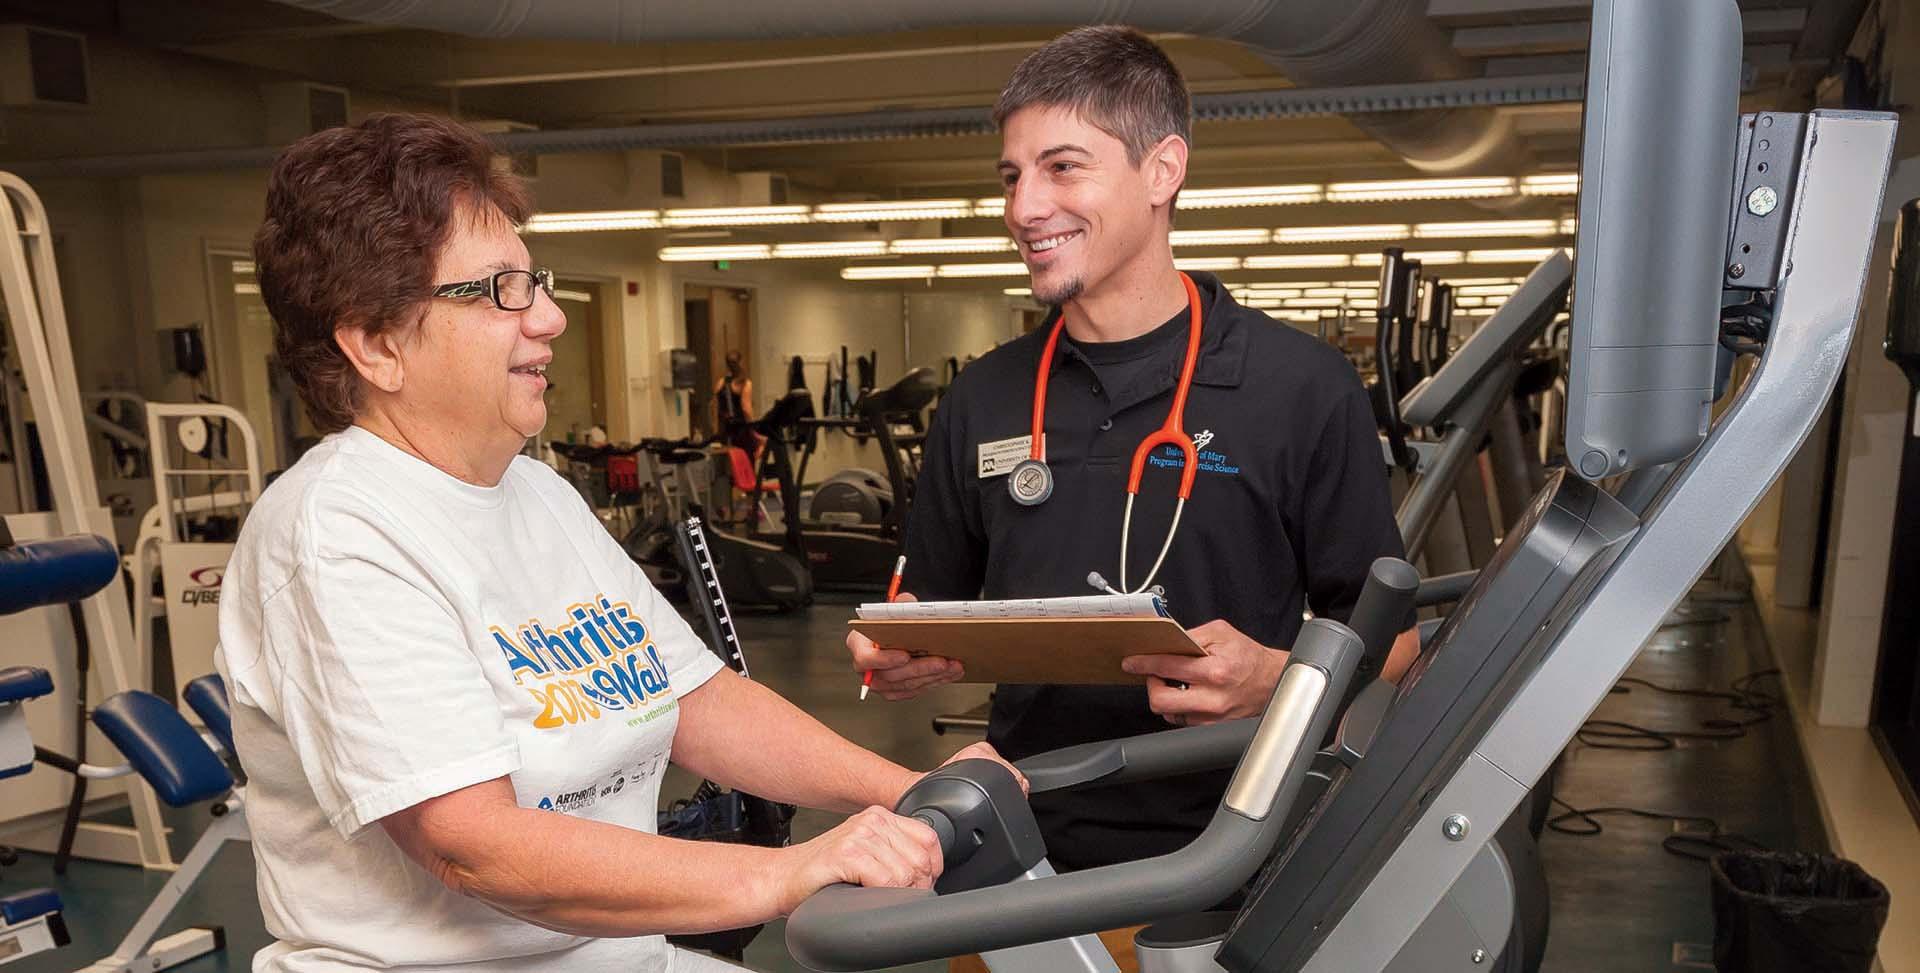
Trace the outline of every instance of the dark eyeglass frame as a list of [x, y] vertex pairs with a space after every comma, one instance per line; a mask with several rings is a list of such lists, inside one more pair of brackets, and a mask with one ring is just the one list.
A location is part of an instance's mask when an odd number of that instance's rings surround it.
[[527, 304], [510, 308], [500, 299], [502, 279], [521, 275], [531, 277], [538, 289], [545, 292], [550, 299], [554, 296], [554, 276], [551, 270], [543, 268], [531, 270], [503, 270], [481, 279], [437, 285], [431, 296], [435, 298], [462, 299], [480, 297], [487, 297], [499, 310], [511, 312], [526, 310], [532, 306], [536, 299], [530, 290]]

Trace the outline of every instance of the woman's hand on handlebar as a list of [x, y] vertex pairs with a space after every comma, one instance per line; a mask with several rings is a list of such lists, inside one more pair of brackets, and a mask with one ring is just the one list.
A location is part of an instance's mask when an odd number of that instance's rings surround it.
[[788, 915], [812, 894], [830, 885], [845, 883], [871, 887], [916, 888], [930, 889], [942, 871], [943, 857], [935, 832], [925, 824], [876, 806], [862, 810], [821, 836], [780, 851], [775, 902], [780, 915]]
[[[898, 701], [912, 699], [928, 688], [958, 680], [964, 675], [964, 668], [959, 661], [937, 656], [914, 657], [905, 650], [880, 648], [872, 640], [857, 632], [849, 631], [847, 643], [855, 670], [872, 672], [871, 688], [888, 700]], [[905, 602], [916, 600], [912, 594], [902, 591], [895, 600]]]

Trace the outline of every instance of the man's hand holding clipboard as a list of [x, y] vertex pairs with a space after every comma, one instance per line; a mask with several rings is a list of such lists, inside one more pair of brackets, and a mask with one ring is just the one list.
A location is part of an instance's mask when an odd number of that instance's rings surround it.
[[[965, 675], [964, 665], [957, 660], [934, 655], [915, 655], [903, 649], [881, 648], [871, 639], [857, 631], [849, 630], [847, 643], [855, 668], [870, 673], [871, 687], [884, 698], [894, 701], [910, 700], [931, 687], [957, 681]], [[898, 602], [913, 602], [917, 600], [912, 593], [901, 591], [892, 600]]]

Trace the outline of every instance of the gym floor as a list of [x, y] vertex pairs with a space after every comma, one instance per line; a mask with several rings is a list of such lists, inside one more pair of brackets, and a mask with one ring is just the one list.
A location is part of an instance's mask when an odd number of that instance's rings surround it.
[[[1681, 828], [1669, 821], [1608, 814], [1599, 836], [1576, 837], [1548, 831], [1541, 840], [1552, 896], [1552, 924], [1544, 969], [1550, 973], [1711, 969], [1712, 926], [1707, 865], [1663, 852], [1661, 841]], [[1814, 848], [1821, 832], [1809, 801], [1784, 796], [1809, 794], [1805, 771], [1782, 716], [1753, 725], [1738, 739], [1681, 739], [1671, 751], [1630, 751], [1573, 744], [1561, 765], [1556, 795], [1573, 808], [1624, 806], [1713, 819], [1724, 829], [1775, 848]], [[841, 639], [854, 599], [829, 596], [808, 611], [787, 616], [747, 616], [737, 620], [754, 675], [848, 737], [909, 766], [930, 767], [972, 737], [930, 733], [931, 716], [969, 709], [986, 699], [985, 686], [945, 687], [911, 703], [857, 702], [857, 678], [849, 671]], [[1763, 669], [1767, 654], [1751, 607], [1705, 582], [1643, 652], [1628, 675], [1667, 687], [1726, 689], [1739, 677]], [[8, 973], [48, 973], [72, 969], [107, 954], [165, 880], [165, 875], [80, 861], [56, 879], [45, 856], [22, 852], [20, 863], [0, 874], [0, 892], [42, 885], [56, 887], [66, 903], [72, 946], [10, 965]], [[175, 913], [167, 931], [190, 925], [220, 925], [227, 931], [227, 951], [178, 968], [198, 972], [249, 969], [251, 953], [270, 941], [258, 912], [250, 849], [231, 844]], [[1704, 720], [1753, 718], [1722, 700], [1669, 694], [1632, 684], [1606, 700], [1594, 717], [1658, 729], [1700, 731]], [[797, 971], [775, 922], [748, 948], [747, 965], [762, 971]], [[176, 854], [183, 854], [205, 821], [204, 809], [170, 813]], [[832, 824], [832, 815], [802, 811], [796, 822], [796, 838], [812, 837]], [[687, 792], [696, 781], [670, 773], [662, 798]], [[1763, 676], [1751, 682], [1755, 692], [1777, 694], [1777, 685]], [[920, 973], [945, 970], [944, 962], [908, 968]]]

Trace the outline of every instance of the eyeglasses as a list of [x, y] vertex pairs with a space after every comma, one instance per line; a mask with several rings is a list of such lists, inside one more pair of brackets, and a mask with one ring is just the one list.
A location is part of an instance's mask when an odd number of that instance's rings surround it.
[[488, 297], [500, 311], [521, 311], [531, 307], [535, 300], [536, 290], [544, 291], [550, 299], [554, 293], [554, 275], [549, 269], [507, 270], [476, 280], [438, 285], [431, 296], [437, 298], [463, 298]]

